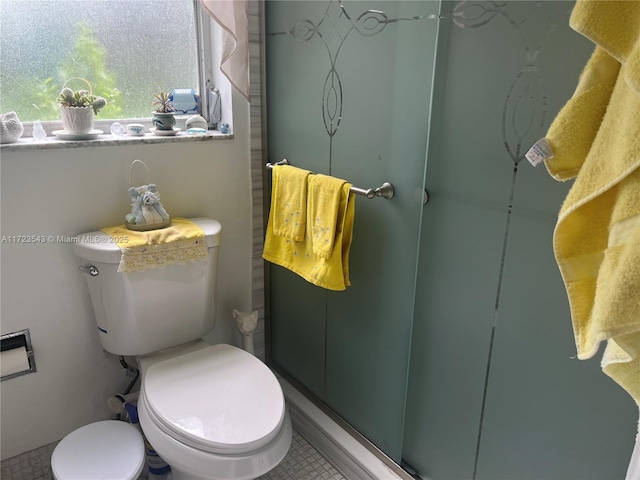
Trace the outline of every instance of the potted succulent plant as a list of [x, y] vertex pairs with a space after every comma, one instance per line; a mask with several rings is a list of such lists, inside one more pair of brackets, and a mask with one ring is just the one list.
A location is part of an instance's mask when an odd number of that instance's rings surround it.
[[174, 127], [176, 123], [174, 114], [175, 110], [170, 100], [170, 94], [163, 92], [155, 93], [153, 95], [156, 100], [152, 103], [156, 108], [153, 114], [152, 122], [155, 128], [155, 133], [161, 135], [174, 132]]
[[[61, 114], [64, 130], [69, 133], [78, 134], [84, 134], [89, 133], [93, 130], [94, 122], [94, 117], [107, 103], [105, 99], [99, 96], [93, 95], [91, 84], [85, 79], [78, 77], [74, 77], [65, 82], [57, 100], [61, 106]], [[75, 91], [66, 86], [70, 80], [83, 80], [88, 85], [89, 90], [83, 89]]]

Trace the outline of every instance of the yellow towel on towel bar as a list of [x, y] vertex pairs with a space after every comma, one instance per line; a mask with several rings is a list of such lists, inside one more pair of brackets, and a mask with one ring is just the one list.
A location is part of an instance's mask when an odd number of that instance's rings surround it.
[[337, 220], [339, 213], [339, 205], [341, 200], [342, 188], [346, 181], [329, 176], [318, 174], [309, 177], [308, 205], [311, 230], [311, 238], [313, 253], [323, 258], [329, 259], [332, 253], [336, 236], [336, 231], [339, 226]]
[[[330, 216], [335, 216], [335, 224], [328, 228], [335, 234], [331, 240], [333, 247], [327, 257], [316, 254], [314, 250], [314, 243], [311, 237], [315, 218], [311, 214], [312, 209], [307, 206], [306, 233], [304, 240], [298, 242], [294, 240], [274, 234], [272, 214], [269, 218], [264, 245], [263, 258], [270, 262], [284, 267], [294, 272], [312, 284], [331, 290], [341, 291], [351, 284], [349, 277], [349, 256], [352, 237], [355, 212], [355, 200], [350, 191], [351, 185], [343, 180], [338, 180], [338, 202]], [[309, 175], [309, 182], [317, 175]]]
[[287, 165], [274, 165], [272, 172], [272, 199], [270, 216], [273, 220], [273, 231], [275, 235], [286, 237], [301, 242], [305, 236], [308, 180], [310, 172], [302, 169]]
[[596, 49], [582, 73], [577, 90], [555, 119], [546, 136], [554, 156], [544, 161], [550, 174], [559, 180], [576, 179], [561, 209], [554, 235], [554, 250], [569, 299], [578, 358], [585, 359], [595, 356], [601, 342], [608, 342], [601, 363], [603, 371], [619, 384], [640, 405], [640, 262], [640, 78], [640, 1], [592, 1], [578, 0], [571, 17], [571, 26], [596, 43]]

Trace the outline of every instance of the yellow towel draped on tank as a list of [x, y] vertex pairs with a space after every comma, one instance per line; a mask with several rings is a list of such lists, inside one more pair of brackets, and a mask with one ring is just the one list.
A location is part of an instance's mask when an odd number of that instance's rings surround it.
[[307, 184], [302, 186], [300, 176], [287, 176], [292, 170], [280, 170], [277, 182], [290, 180], [290, 188], [304, 189], [306, 193], [305, 237], [299, 242], [289, 236], [278, 235], [273, 231], [277, 216], [275, 212], [282, 211], [283, 196], [276, 194], [281, 190], [272, 189], [271, 206], [264, 245], [263, 258], [270, 262], [284, 267], [294, 272], [312, 284], [331, 290], [340, 291], [350, 286], [349, 271], [349, 256], [355, 211], [355, 201], [350, 191], [351, 185], [343, 180], [323, 175], [309, 175], [305, 177]]
[[118, 272], [144, 271], [149, 269], [160, 268], [173, 264], [184, 264], [191, 261], [206, 260], [209, 256], [204, 231], [198, 225], [191, 221], [183, 218], [172, 218], [172, 223], [169, 227], [148, 231], [133, 231], [128, 229], [123, 225], [103, 228], [102, 231], [113, 238], [122, 252]]
[[555, 255], [565, 284], [569, 300], [578, 358], [585, 359], [595, 356], [601, 342], [607, 342], [601, 362], [602, 369], [640, 404], [640, 1], [592, 1], [578, 0], [569, 22], [573, 28], [593, 41], [596, 47], [581, 76], [576, 91], [555, 119], [546, 136], [554, 156], [544, 161], [549, 172], [557, 180], [567, 180], [575, 177], [575, 182], [562, 206], [554, 234]]

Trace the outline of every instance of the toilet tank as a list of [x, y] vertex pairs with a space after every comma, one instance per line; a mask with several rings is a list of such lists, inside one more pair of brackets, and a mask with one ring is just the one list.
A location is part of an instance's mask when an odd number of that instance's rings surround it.
[[215, 299], [218, 247], [220, 240], [221, 225], [217, 220], [193, 217], [192, 221], [201, 227], [205, 234], [209, 254], [207, 260], [169, 265], [163, 268], [146, 270], [141, 272], [117, 272], [121, 254], [119, 248], [105, 232], [98, 231], [76, 236], [91, 239], [91, 241], [74, 242], [74, 253], [81, 259], [83, 267], [92, 266], [97, 269], [98, 275], [83, 274], [86, 280], [101, 342], [105, 350], [118, 355], [141, 355], [172, 347], [200, 338], [213, 329], [215, 322]]

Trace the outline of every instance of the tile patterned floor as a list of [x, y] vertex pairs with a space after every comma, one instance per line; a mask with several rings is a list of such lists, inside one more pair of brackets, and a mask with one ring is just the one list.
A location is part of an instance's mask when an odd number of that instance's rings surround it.
[[[346, 480], [325, 458], [300, 435], [294, 431], [291, 447], [283, 461], [273, 470], [256, 480]], [[57, 442], [11, 458], [1, 462], [0, 479], [5, 480], [52, 480], [50, 458]]]
[[260, 477], [258, 480], [346, 480], [323, 456], [300, 435], [294, 431], [291, 447], [284, 459], [275, 469]]
[[50, 458], [53, 451], [58, 442], [50, 444], [8, 459], [1, 462], [0, 479], [5, 480], [48, 480], [53, 478], [51, 471]]

